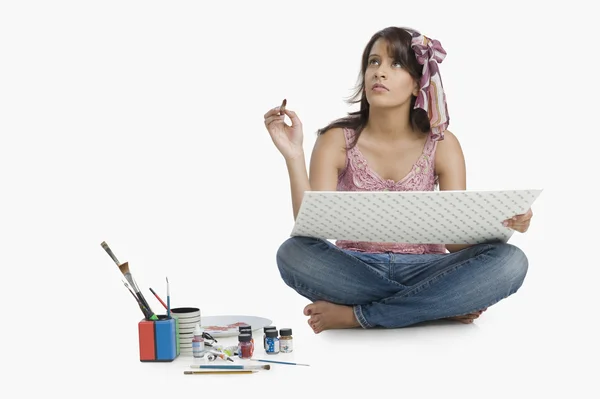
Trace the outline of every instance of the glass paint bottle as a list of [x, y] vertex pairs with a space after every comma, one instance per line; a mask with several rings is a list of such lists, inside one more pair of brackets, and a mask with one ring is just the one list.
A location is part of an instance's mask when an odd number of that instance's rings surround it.
[[266, 337], [265, 342], [266, 346], [265, 349], [267, 354], [278, 354], [280, 350], [280, 344], [278, 336], [278, 331], [275, 329], [271, 330], [266, 331]]
[[205, 354], [205, 349], [203, 333], [205, 331], [201, 327], [199, 323], [197, 323], [193, 333], [192, 346], [192, 353], [194, 358], [203, 358]]
[[263, 336], [263, 344], [265, 351], [266, 349], [266, 332], [269, 330], [277, 330], [276, 326], [268, 326], [263, 328], [264, 333]]
[[253, 352], [254, 346], [251, 341], [253, 336], [245, 333], [238, 336], [239, 343], [238, 344], [238, 354], [239, 358], [244, 359], [249, 359], [253, 356]]
[[280, 352], [283, 353], [289, 353], [293, 351], [293, 344], [292, 329], [290, 328], [283, 328], [279, 330], [280, 336]]

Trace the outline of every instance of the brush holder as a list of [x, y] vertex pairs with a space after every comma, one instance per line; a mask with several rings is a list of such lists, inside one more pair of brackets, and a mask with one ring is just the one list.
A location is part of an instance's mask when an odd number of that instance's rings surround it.
[[174, 360], [179, 354], [178, 325], [177, 320], [173, 318], [169, 318], [165, 315], [159, 315], [157, 320], [143, 320], [138, 323], [139, 345], [140, 362], [169, 362]]

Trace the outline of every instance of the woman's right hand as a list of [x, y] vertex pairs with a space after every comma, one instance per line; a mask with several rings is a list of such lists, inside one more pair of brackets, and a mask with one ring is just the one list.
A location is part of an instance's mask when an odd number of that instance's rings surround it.
[[[268, 111], [264, 116], [264, 123], [269, 133], [274, 144], [287, 161], [292, 160], [304, 155], [303, 148], [303, 137], [302, 124], [296, 113], [284, 107], [284, 115], [279, 115], [280, 111], [279, 106]], [[291, 126], [287, 125], [284, 120], [286, 114], [292, 122]]]

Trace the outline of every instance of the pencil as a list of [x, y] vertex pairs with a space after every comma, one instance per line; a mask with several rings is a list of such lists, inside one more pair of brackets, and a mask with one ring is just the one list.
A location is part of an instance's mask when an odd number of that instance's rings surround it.
[[248, 374], [255, 373], [258, 371], [248, 370], [240, 370], [236, 371], [232, 370], [216, 371], [191, 371], [187, 370], [183, 372], [185, 375], [189, 375], [210, 374]]

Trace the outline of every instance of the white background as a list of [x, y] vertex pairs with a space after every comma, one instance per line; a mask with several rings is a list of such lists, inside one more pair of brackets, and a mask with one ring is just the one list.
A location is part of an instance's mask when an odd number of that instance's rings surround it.
[[[575, 0], [558, 5], [525, 1], [486, 3], [479, 2], [397, 1], [344, 2], [234, 1], [201, 5], [200, 1], [13, 1], [0, 4], [0, 225], [2, 328], [3, 387], [17, 389], [18, 395], [58, 393], [63, 397], [166, 395], [193, 397], [208, 393], [220, 397], [276, 395], [282, 397], [367, 396], [410, 397], [529, 397], [552, 394], [585, 398], [597, 395], [598, 316], [597, 199], [591, 193], [595, 185], [598, 136], [597, 32], [591, 11]], [[451, 120], [449, 129], [458, 136], [466, 156], [469, 189], [542, 188], [530, 230], [510, 239], [529, 255], [530, 271], [520, 292], [486, 311], [475, 325], [448, 324], [392, 330], [329, 331], [314, 336], [301, 312], [307, 301], [281, 282], [274, 255], [293, 227], [287, 170], [263, 125], [263, 114], [286, 98], [303, 122], [307, 163], [318, 128], [354, 109], [344, 103], [357, 79], [363, 47], [377, 30], [393, 25], [411, 27], [440, 41], [449, 54], [441, 66]], [[165, 297], [165, 276], [171, 281], [172, 306], [200, 306], [204, 315], [241, 314], [269, 317], [279, 327], [293, 327], [296, 349], [293, 358], [312, 367], [281, 366], [253, 376], [183, 376], [187, 359], [165, 364], [139, 363], [136, 326], [142, 314], [122, 284], [119, 271], [99, 244], [106, 240], [121, 262], [126, 260], [154, 311], [163, 311], [147, 287]]]

